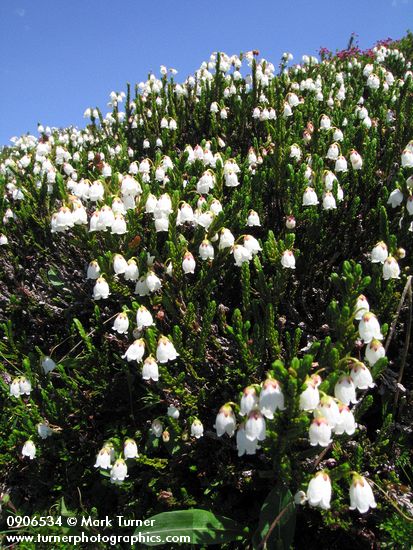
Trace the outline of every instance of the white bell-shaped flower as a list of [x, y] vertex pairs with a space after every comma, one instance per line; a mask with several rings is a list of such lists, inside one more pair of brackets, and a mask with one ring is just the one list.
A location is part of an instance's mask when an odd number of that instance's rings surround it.
[[258, 398], [256, 390], [253, 386], [247, 386], [243, 391], [240, 403], [240, 416], [244, 416], [250, 413], [253, 409], [257, 407], [258, 403]]
[[316, 409], [320, 401], [320, 396], [318, 388], [315, 382], [312, 378], [308, 378], [305, 383], [307, 387], [300, 395], [299, 404], [300, 410], [307, 411], [312, 411]]
[[127, 233], [126, 222], [122, 214], [118, 213], [114, 215], [114, 221], [111, 227], [111, 234], [119, 234], [119, 235]]
[[104, 196], [104, 189], [103, 185], [101, 181], [96, 180], [90, 185], [89, 190], [89, 200], [93, 202], [97, 202], [103, 200]]
[[87, 271], [87, 279], [91, 279], [95, 280], [99, 278], [100, 274], [101, 271], [97, 261], [94, 260], [89, 263]]
[[301, 159], [302, 154], [301, 150], [299, 146], [295, 144], [293, 144], [290, 148], [290, 158], [292, 158], [298, 161], [299, 160]]
[[193, 223], [194, 221], [194, 213], [192, 208], [189, 204], [184, 202], [178, 211], [176, 224], [178, 226], [182, 225], [186, 223]]
[[327, 159], [336, 161], [340, 154], [340, 149], [337, 143], [334, 143], [329, 146], [326, 157]]
[[251, 440], [246, 437], [245, 425], [243, 422], [239, 427], [236, 434], [236, 444], [239, 458], [245, 454], [250, 455], [254, 455], [260, 447], [258, 444], [258, 439]]
[[206, 170], [203, 174], [197, 183], [197, 192], [200, 194], [209, 194], [210, 190], [214, 188], [215, 182], [215, 178], [213, 174], [210, 170]]
[[353, 149], [350, 153], [350, 161], [354, 170], [360, 170], [362, 167], [363, 163], [361, 155], [356, 151]]
[[[411, 217], [413, 214], [413, 195], [409, 195], [411, 196], [408, 196], [406, 204], [406, 208], [408, 212], [408, 213]], [[1, 240], [1, 236], [0, 238]]]
[[127, 466], [125, 461], [121, 458], [120, 458], [115, 461], [115, 462], [111, 469], [110, 474], [110, 478], [112, 483], [120, 483], [124, 481], [128, 476], [127, 471]]
[[110, 206], [106, 205], [103, 205], [101, 209], [99, 210], [98, 227], [102, 230], [106, 230], [109, 228], [111, 228], [114, 222], [115, 218], [114, 214]]
[[335, 171], [336, 173], [341, 172], [347, 172], [348, 170], [347, 166], [347, 162], [344, 156], [342, 155], [340, 155], [337, 159], [335, 163]]
[[142, 193], [142, 189], [138, 181], [130, 175], [125, 175], [122, 180], [121, 185], [121, 192], [123, 196], [129, 196], [136, 197]]
[[232, 247], [232, 251], [234, 256], [235, 264], [236, 266], [240, 267], [244, 262], [248, 262], [252, 259], [252, 255], [251, 252], [242, 245], [237, 244]]
[[214, 215], [218, 215], [223, 209], [221, 202], [217, 199], [213, 199], [211, 203], [210, 204], [210, 209], [213, 213]]
[[154, 325], [153, 317], [146, 307], [142, 305], [138, 308], [136, 316], [137, 327], [140, 332], [143, 328], [148, 327]]
[[145, 282], [147, 287], [150, 292], [154, 292], [160, 289], [162, 285], [162, 284], [160, 280], [153, 271], [149, 271], [146, 276], [145, 278]]
[[230, 248], [234, 245], [235, 239], [233, 235], [230, 230], [226, 228], [222, 228], [222, 229], [220, 233], [219, 250], [222, 250], [226, 248]]
[[330, 504], [332, 489], [331, 481], [329, 475], [324, 471], [319, 471], [310, 481], [307, 490], [307, 499], [310, 505], [314, 507], [320, 507], [325, 510], [330, 508]]
[[339, 419], [339, 413], [338, 406], [334, 398], [330, 396], [326, 395], [320, 398], [320, 402], [315, 412], [315, 416], [321, 416], [325, 418], [328, 423], [332, 428], [338, 423]]
[[159, 370], [158, 365], [155, 359], [151, 356], [150, 356], [145, 359], [142, 370], [142, 379], [145, 380], [152, 380], [156, 383], [159, 379]]
[[353, 435], [356, 429], [357, 425], [354, 416], [352, 412], [348, 406], [344, 404], [339, 404], [340, 421], [337, 423], [334, 429], [334, 434], [339, 435], [345, 433], [348, 435]]
[[358, 509], [360, 513], [365, 513], [371, 508], [376, 508], [377, 506], [372, 489], [368, 481], [364, 477], [357, 474], [358, 475], [354, 475], [350, 487], [350, 510]]
[[153, 434], [155, 437], [160, 438], [163, 432], [163, 425], [159, 419], [156, 419], [152, 422], [150, 430]]
[[41, 422], [37, 424], [37, 432], [39, 436], [43, 439], [45, 439], [49, 437], [53, 434], [53, 430], [50, 427], [46, 422]]
[[228, 171], [230, 172], [225, 173], [224, 177], [225, 179], [225, 186], [230, 187], [236, 187], [240, 184], [237, 173], [233, 171]]
[[127, 438], [124, 443], [123, 454], [125, 459], [131, 459], [136, 458], [140, 455], [138, 455], [138, 450], [136, 442], [133, 439]]
[[402, 192], [400, 189], [396, 188], [391, 192], [387, 201], [387, 205], [388, 204], [392, 206], [392, 208], [396, 208], [402, 204], [404, 197]]
[[162, 364], [171, 361], [175, 360], [179, 355], [176, 350], [172, 342], [166, 336], [161, 336], [158, 341], [157, 352], [157, 361]]
[[376, 316], [371, 312], [366, 312], [363, 316], [359, 323], [358, 331], [359, 330], [360, 337], [365, 343], [369, 343], [372, 339], [382, 340], [383, 338], [381, 331], [379, 322]]
[[187, 251], [184, 255], [184, 258], [182, 262], [182, 268], [184, 273], [186, 274], [195, 272], [196, 262], [191, 252]]
[[114, 331], [120, 334], [125, 334], [128, 332], [129, 324], [129, 320], [127, 314], [124, 312], [120, 312], [117, 316], [114, 321], [113, 327], [112, 327]]
[[382, 241], [381, 241], [376, 244], [372, 250], [371, 255], [371, 262], [374, 263], [384, 263], [388, 256], [388, 249], [386, 244]]
[[139, 362], [142, 361], [145, 350], [145, 343], [143, 339], [137, 339], [129, 346], [126, 352], [122, 357], [124, 359], [126, 358], [128, 362], [131, 361], [135, 361]]
[[155, 229], [157, 233], [163, 232], [167, 232], [169, 229], [169, 218], [168, 216], [163, 214], [164, 213], [157, 213], [159, 214], [155, 214]]
[[146, 276], [142, 276], [137, 280], [134, 292], [140, 296], [147, 296], [150, 292], [147, 286], [146, 281]]
[[369, 88], [375, 90], [379, 89], [380, 85], [380, 79], [376, 74], [372, 73], [368, 76], [366, 84]]
[[355, 308], [355, 320], [356, 320], [360, 321], [365, 313], [369, 312], [370, 311], [370, 307], [366, 297], [362, 294], [358, 296]]
[[291, 216], [288, 216], [287, 215], [285, 224], [288, 230], [289, 228], [290, 230], [295, 229], [296, 225], [296, 222], [295, 217], [290, 215]]
[[234, 435], [236, 426], [236, 421], [234, 413], [231, 406], [227, 404], [222, 406], [218, 412], [214, 426], [218, 437], [222, 436], [226, 433], [231, 437]]
[[45, 374], [47, 374], [56, 368], [56, 364], [50, 357], [46, 356], [44, 356], [41, 362], [41, 365]]
[[25, 376], [21, 376], [19, 379], [20, 395], [30, 395], [32, 388], [31, 383]]
[[293, 251], [291, 250], [287, 250], [283, 252], [281, 259], [281, 263], [284, 268], [291, 269], [295, 269], [296, 267], [296, 262]]
[[109, 286], [105, 279], [103, 277], [99, 277], [96, 281], [95, 285], [93, 289], [93, 299], [97, 300], [102, 299], [107, 299], [110, 294]]
[[262, 250], [261, 246], [256, 238], [250, 235], [244, 235], [243, 244], [243, 245], [253, 256], [257, 254], [258, 252]]
[[383, 271], [382, 275], [384, 280], [396, 279], [400, 278], [400, 268], [398, 263], [394, 257], [390, 256], [388, 256], [384, 262], [383, 265]]
[[319, 204], [319, 201], [317, 195], [315, 191], [312, 187], [307, 187], [303, 195], [302, 204], [304, 206], [311, 206]]
[[145, 212], [153, 214], [155, 211], [157, 203], [157, 199], [156, 196], [150, 193], [147, 198], [145, 204]]
[[206, 261], [207, 260], [213, 260], [214, 258], [214, 250], [213, 246], [209, 240], [205, 239], [201, 242], [201, 243], [199, 247], [199, 254], [202, 260]]
[[197, 438], [195, 439], [199, 439], [204, 436], [203, 435], [204, 433], [204, 429], [203, 425], [201, 421], [197, 419], [196, 419], [192, 422], [191, 427], [191, 436]]
[[172, 405], [170, 405], [169, 407], [168, 405], [167, 414], [168, 416], [174, 419], [178, 419], [180, 415], [180, 413], [179, 409]]
[[357, 403], [356, 392], [356, 388], [354, 382], [350, 376], [341, 376], [335, 385], [334, 390], [334, 396], [344, 404], [348, 405]]
[[365, 390], [371, 388], [375, 386], [370, 370], [363, 363], [359, 362], [355, 362], [351, 368], [350, 375], [356, 388], [358, 389]]
[[337, 208], [336, 203], [334, 196], [330, 191], [327, 191], [323, 193], [323, 202], [322, 202], [324, 211], [325, 210], [330, 210], [335, 209]]
[[402, 152], [401, 159], [402, 167], [405, 168], [413, 168], [413, 151], [407, 148]]
[[331, 127], [331, 119], [327, 115], [323, 114], [320, 119], [320, 130], [329, 130]]
[[318, 417], [313, 419], [309, 429], [309, 438], [311, 446], [315, 446], [319, 445], [323, 447], [327, 447], [332, 441], [331, 436], [332, 431], [331, 427], [327, 421], [324, 417]]
[[125, 269], [124, 276], [125, 280], [136, 281], [139, 277], [139, 270], [136, 262], [134, 259], [130, 259], [129, 261], [128, 259], [127, 265]]
[[380, 359], [384, 357], [386, 353], [383, 344], [378, 340], [374, 339], [369, 343], [367, 344], [365, 352], [365, 358], [368, 363], [372, 366]]
[[335, 175], [332, 171], [325, 170], [323, 176], [324, 185], [326, 190], [331, 191], [333, 190], [334, 182], [338, 180], [337, 179]]
[[202, 212], [203, 213], [198, 212], [195, 219], [197, 224], [202, 227], [207, 231], [212, 223], [214, 219], [215, 216], [213, 212], [209, 210], [210, 211]]
[[30, 458], [30, 461], [34, 459], [36, 455], [36, 449], [35, 445], [32, 440], [27, 440], [24, 444], [22, 450], [22, 456]]
[[20, 387], [20, 380], [19, 378], [15, 378], [10, 384], [10, 395], [15, 397], [18, 398], [21, 396]]
[[262, 413], [258, 410], [252, 410], [248, 415], [248, 417], [245, 423], [245, 434], [247, 439], [251, 441], [256, 441], [254, 440], [263, 441], [266, 437], [266, 426], [265, 419]]
[[285, 410], [284, 395], [282, 391], [281, 387], [278, 381], [272, 378], [269, 378], [263, 383], [259, 398], [259, 409], [264, 416], [269, 419], [274, 419], [274, 413], [278, 410]]
[[250, 210], [247, 220], [247, 226], [252, 227], [257, 226], [261, 226], [261, 225], [258, 213], [253, 210]]
[[111, 461], [113, 453], [112, 454], [112, 449], [108, 446], [104, 446], [99, 452], [96, 458], [96, 461], [94, 467], [99, 468], [105, 469], [109, 469], [111, 466]]

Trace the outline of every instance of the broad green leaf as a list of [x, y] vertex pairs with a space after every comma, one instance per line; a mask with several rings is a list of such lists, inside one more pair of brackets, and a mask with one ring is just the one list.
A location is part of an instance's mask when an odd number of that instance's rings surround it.
[[52, 268], [50, 268], [47, 273], [49, 281], [52, 285], [53, 286], [57, 287], [61, 287], [65, 284], [64, 283], [59, 277], [56, 271]]
[[[294, 538], [296, 518], [296, 511], [295, 506], [291, 492], [287, 488], [277, 485], [268, 495], [263, 504], [260, 514], [258, 527], [253, 537], [253, 546], [254, 550], [289, 550], [292, 544]], [[278, 517], [277, 523], [263, 546], [263, 542], [269, 531], [273, 523]]]
[[[154, 539], [157, 537], [163, 541], [167, 535], [188, 536], [191, 538], [191, 544], [201, 544], [205, 545], [216, 544], [221, 544], [232, 541], [238, 540], [242, 540], [248, 535], [248, 530], [244, 528], [234, 521], [225, 517], [216, 515], [206, 510], [198, 509], [190, 509], [160, 513], [150, 518], [153, 522], [153, 526], [149, 527], [140, 527], [136, 529], [134, 534], [150, 535]], [[148, 542], [146, 546], [161, 546], [164, 542]]]

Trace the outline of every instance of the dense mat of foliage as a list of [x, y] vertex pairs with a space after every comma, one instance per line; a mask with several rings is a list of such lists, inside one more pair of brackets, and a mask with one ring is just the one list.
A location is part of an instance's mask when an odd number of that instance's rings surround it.
[[91, 121], [84, 130], [39, 128], [39, 137], [24, 135], [0, 153], [0, 174], [2, 227], [0, 241], [1, 391], [0, 452], [3, 518], [12, 513], [41, 514], [65, 508], [82, 515], [146, 518], [162, 512], [198, 508], [235, 520], [239, 526], [227, 548], [289, 547], [296, 527], [294, 547], [370, 547], [374, 544], [403, 547], [412, 538], [410, 443], [412, 403], [410, 361], [413, 183], [413, 121], [412, 34], [400, 41], [380, 44], [368, 52], [349, 50], [333, 55], [323, 51], [322, 60], [304, 56], [301, 65], [292, 65], [286, 53], [278, 70], [255, 51], [239, 56], [216, 54], [181, 85], [166, 68], [125, 93], [112, 93], [107, 116], [93, 107], [84, 113]]

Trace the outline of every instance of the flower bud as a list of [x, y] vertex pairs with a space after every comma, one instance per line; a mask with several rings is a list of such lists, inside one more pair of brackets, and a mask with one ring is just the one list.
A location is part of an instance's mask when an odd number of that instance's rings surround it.
[[286, 227], [291, 230], [295, 228], [296, 226], [296, 221], [294, 217], [295, 216], [287, 216], [286, 221]]

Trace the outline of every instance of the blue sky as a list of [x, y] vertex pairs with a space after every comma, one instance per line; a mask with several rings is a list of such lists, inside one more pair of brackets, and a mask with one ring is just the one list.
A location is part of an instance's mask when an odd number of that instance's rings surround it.
[[11, 136], [36, 131], [37, 122], [53, 126], [84, 125], [83, 112], [87, 106], [100, 106], [105, 113], [110, 90], [124, 91], [126, 82], [134, 83], [145, 79], [149, 71], [158, 72], [161, 64], [178, 69], [177, 81], [194, 72], [212, 51], [220, 50], [230, 54], [257, 48], [265, 58], [277, 63], [283, 51], [290, 51], [298, 61], [304, 53], [316, 55], [321, 45], [333, 50], [345, 48], [352, 32], [359, 34], [359, 47], [366, 48], [381, 38], [403, 36], [413, 21], [413, 0], [254, 0], [158, 0], [122, 0], [0, 0], [0, 144], [7, 144]]

